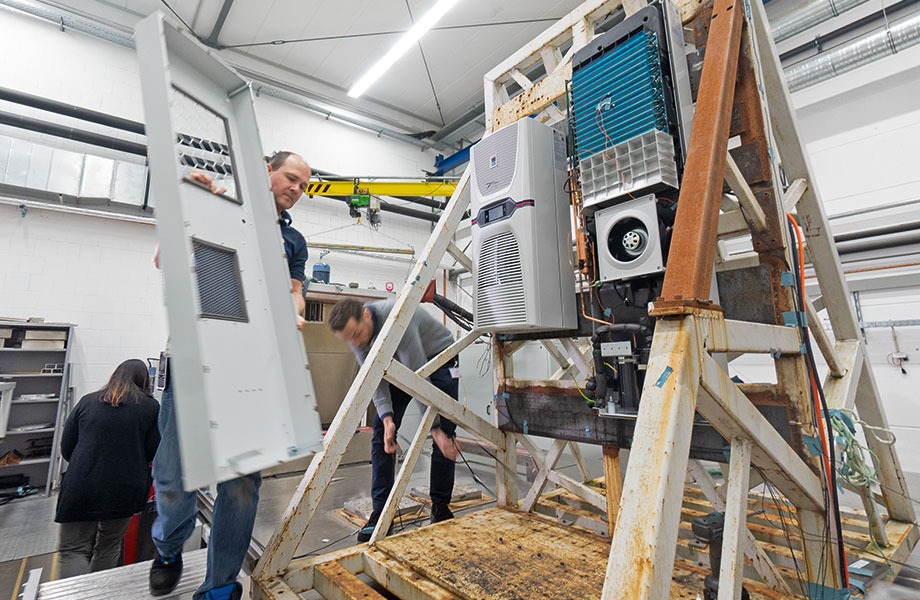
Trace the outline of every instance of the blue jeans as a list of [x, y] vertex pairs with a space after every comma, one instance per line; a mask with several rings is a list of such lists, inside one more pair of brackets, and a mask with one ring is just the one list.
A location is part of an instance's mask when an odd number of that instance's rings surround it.
[[[202, 600], [208, 597], [208, 591], [229, 587], [242, 588], [236, 581], [251, 540], [262, 479], [260, 473], [255, 473], [218, 484], [208, 551], [206, 579], [194, 594], [194, 600]], [[152, 528], [153, 541], [160, 555], [166, 557], [178, 553], [193, 531], [197, 512], [196, 492], [185, 492], [182, 487], [181, 467], [174, 407], [174, 392], [168, 384], [163, 393], [159, 415], [159, 426], [161, 441], [153, 462], [153, 474], [158, 514]]]
[[[372, 453], [372, 504], [375, 511], [382, 511], [395, 480], [395, 454], [387, 454], [384, 449], [384, 427], [379, 415], [375, 415], [373, 426]], [[429, 495], [434, 504], [449, 504], [453, 490], [455, 475], [455, 462], [444, 457], [437, 445], [433, 444], [431, 462]], [[431, 383], [456, 400], [458, 396], [459, 381], [451, 377], [449, 368], [454, 365], [449, 364], [441, 367], [429, 377]], [[389, 383], [391, 399], [393, 404], [393, 417], [397, 432], [411, 398], [407, 393]], [[455, 437], [456, 425], [444, 417], [439, 415], [440, 427], [449, 437]]]

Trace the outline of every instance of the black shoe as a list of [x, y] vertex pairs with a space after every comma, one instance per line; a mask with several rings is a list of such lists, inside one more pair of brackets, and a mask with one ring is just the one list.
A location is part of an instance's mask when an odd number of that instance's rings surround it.
[[166, 595], [175, 589], [181, 577], [183, 566], [181, 552], [169, 557], [164, 558], [158, 554], [152, 564], [149, 577], [149, 588], [152, 596], [157, 596]]
[[431, 522], [432, 524], [447, 520], [454, 518], [453, 514], [450, 510], [448, 504], [433, 503], [431, 510]]
[[380, 511], [374, 510], [370, 516], [366, 524], [358, 531], [357, 540], [360, 543], [368, 542], [372, 535], [381, 514]]

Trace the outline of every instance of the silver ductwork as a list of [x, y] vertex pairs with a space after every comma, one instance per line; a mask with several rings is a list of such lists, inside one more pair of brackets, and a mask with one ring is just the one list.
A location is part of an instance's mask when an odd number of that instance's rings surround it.
[[790, 92], [797, 91], [873, 62], [883, 57], [895, 54], [920, 43], [920, 12], [894, 22], [884, 28], [864, 35], [842, 45], [824, 52], [784, 69]]
[[772, 27], [772, 31], [775, 42], [780, 42], [839, 15], [868, 1], [869, 0], [811, 0], [800, 8], [776, 20]]

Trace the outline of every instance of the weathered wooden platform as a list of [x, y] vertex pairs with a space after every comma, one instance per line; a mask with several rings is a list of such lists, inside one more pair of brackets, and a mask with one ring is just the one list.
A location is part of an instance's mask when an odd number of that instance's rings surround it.
[[[387, 538], [374, 545], [361, 545], [322, 556], [292, 561], [283, 579], [294, 593], [315, 589], [326, 600], [384, 600], [367, 580], [372, 580], [402, 600], [580, 600], [600, 598], [610, 546], [605, 515], [563, 489], [543, 495], [534, 514], [494, 507]], [[794, 562], [802, 564], [801, 543], [793, 521], [794, 509], [787, 508], [780, 499], [753, 493], [749, 497], [748, 527], [784, 576], [791, 589], [799, 591]], [[685, 489], [681, 528], [671, 587], [670, 599], [695, 600], [702, 595], [703, 580], [708, 571], [708, 550], [693, 540], [689, 525], [693, 517], [713, 511], [699, 489], [689, 484]], [[859, 510], [845, 508], [844, 525], [850, 561], [867, 560], [876, 565], [885, 563], [870, 542], [868, 522]], [[917, 540], [918, 527], [885, 519], [891, 545], [882, 551], [892, 560], [893, 576]], [[746, 567], [744, 584], [754, 600], [793, 600], [802, 596], [783, 594], [765, 587], [751, 567]], [[591, 485], [603, 485], [595, 479]]]

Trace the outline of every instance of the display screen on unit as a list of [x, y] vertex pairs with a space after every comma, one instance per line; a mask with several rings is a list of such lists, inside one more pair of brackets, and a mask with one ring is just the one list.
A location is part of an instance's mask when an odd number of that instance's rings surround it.
[[505, 205], [503, 204], [492, 208], [486, 211], [484, 222], [488, 223], [499, 219], [504, 215]]

